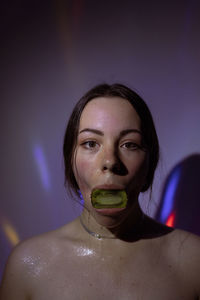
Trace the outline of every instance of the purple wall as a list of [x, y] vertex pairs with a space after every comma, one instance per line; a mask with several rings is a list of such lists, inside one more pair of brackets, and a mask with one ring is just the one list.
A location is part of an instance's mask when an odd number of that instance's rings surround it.
[[2, 61], [1, 92], [1, 141], [0, 238], [0, 274], [7, 256], [14, 244], [19, 240], [53, 229], [70, 221], [79, 214], [80, 208], [67, 195], [63, 185], [64, 179], [63, 172], [62, 149], [63, 136], [67, 120], [74, 105], [80, 96], [95, 84], [107, 81], [111, 83], [118, 81], [135, 88], [148, 104], [154, 116], [161, 146], [161, 163], [157, 173], [152, 201], [149, 207], [146, 199], [148, 195], [141, 197], [142, 206], [153, 216], [165, 176], [175, 163], [190, 153], [200, 152], [199, 130], [200, 126], [200, 82], [200, 1], [168, 1], [62, 1], [22, 1], [8, 1], [2, 9], [1, 57]]

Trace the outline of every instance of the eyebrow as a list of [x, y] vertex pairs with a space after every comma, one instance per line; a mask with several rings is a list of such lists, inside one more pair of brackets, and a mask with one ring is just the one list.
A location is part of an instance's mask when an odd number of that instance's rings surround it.
[[[137, 133], [141, 135], [142, 135], [142, 132], [140, 130], [136, 129], [125, 129], [127, 130], [122, 130], [120, 133], [120, 137], [121, 137], [130, 133]], [[101, 136], [105, 135], [104, 134], [102, 131], [95, 129], [90, 128], [86, 128], [82, 130], [79, 133], [79, 134], [85, 132], [91, 132]]]
[[120, 132], [120, 137], [121, 137], [130, 133], [137, 133], [141, 135], [142, 135], [142, 132], [140, 130], [136, 129], [127, 129]]
[[96, 129], [88, 128], [86, 128], [82, 130], [79, 132], [79, 134], [83, 132], [91, 132], [96, 134], [99, 135], [103, 136], [105, 134], [101, 131]]

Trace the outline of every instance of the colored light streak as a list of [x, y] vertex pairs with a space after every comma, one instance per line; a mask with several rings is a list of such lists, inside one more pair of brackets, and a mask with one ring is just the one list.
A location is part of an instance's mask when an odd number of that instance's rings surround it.
[[166, 225], [170, 227], [174, 227], [175, 219], [175, 212], [172, 212], [169, 216], [166, 222]]
[[47, 190], [51, 189], [50, 188], [50, 183], [49, 174], [45, 157], [44, 153], [42, 149], [39, 145], [35, 145], [34, 150], [33, 149], [35, 159], [38, 169], [43, 187]]
[[5, 234], [8, 240], [11, 244], [13, 246], [17, 245], [20, 241], [19, 235], [18, 234], [13, 226], [7, 221], [3, 221], [2, 223], [2, 227], [3, 231]]
[[79, 189], [79, 192], [80, 202], [83, 207], [84, 204], [84, 200], [82, 195]]
[[165, 190], [164, 196], [162, 200], [163, 206], [162, 204], [161, 215], [161, 222], [166, 223], [166, 221], [168, 217], [171, 213], [175, 199], [175, 195], [177, 187], [178, 182], [180, 177], [180, 170], [181, 169], [177, 168], [169, 179], [167, 186]]

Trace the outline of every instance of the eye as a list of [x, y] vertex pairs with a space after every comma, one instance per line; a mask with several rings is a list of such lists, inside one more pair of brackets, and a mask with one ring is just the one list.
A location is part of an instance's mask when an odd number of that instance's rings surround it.
[[121, 145], [121, 147], [126, 149], [129, 150], [136, 150], [142, 147], [139, 146], [139, 145], [133, 142], [125, 142], [125, 143]]
[[84, 148], [89, 149], [95, 149], [93, 148], [97, 147], [98, 143], [97, 145], [96, 141], [90, 140], [85, 142], [84, 142], [81, 144]]

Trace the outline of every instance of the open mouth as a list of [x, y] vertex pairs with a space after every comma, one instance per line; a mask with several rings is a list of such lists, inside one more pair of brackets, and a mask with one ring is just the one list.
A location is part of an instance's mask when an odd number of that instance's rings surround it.
[[127, 195], [125, 191], [126, 190], [115, 190], [99, 189], [95, 189], [94, 191], [93, 189], [91, 196], [91, 200], [93, 207], [98, 209], [115, 208], [125, 208], [127, 204]]

